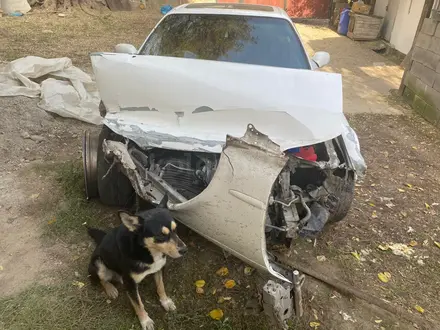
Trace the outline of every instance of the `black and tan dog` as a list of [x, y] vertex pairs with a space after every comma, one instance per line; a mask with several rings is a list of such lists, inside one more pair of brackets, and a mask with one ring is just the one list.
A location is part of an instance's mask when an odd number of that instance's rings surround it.
[[[176, 223], [166, 208], [162, 207], [142, 212], [135, 215], [122, 211], [118, 213], [122, 222], [120, 226], [107, 233], [98, 229], [88, 228], [88, 232], [97, 244], [89, 265], [89, 274], [93, 282], [101, 284], [108, 296], [114, 299], [118, 296], [118, 291], [112, 282], [118, 282], [124, 285], [131, 303], [140, 321], [143, 330], [154, 330], [154, 323], [145, 310], [138, 289], [138, 284], [148, 275], [153, 274], [161, 304], [166, 311], [174, 311], [176, 307], [172, 300], [166, 294], [163, 280], [162, 269], [166, 262], [166, 257], [179, 258], [187, 251], [187, 247], [176, 234]], [[167, 204], [165, 200], [161, 205]]]

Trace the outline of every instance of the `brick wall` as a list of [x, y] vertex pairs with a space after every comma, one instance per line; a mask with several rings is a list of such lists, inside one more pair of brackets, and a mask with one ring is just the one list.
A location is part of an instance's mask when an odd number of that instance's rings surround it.
[[440, 21], [435, 17], [433, 18], [426, 18], [423, 23], [422, 29], [416, 38], [409, 69], [404, 78], [404, 96], [411, 102], [414, 109], [430, 122], [440, 127]]

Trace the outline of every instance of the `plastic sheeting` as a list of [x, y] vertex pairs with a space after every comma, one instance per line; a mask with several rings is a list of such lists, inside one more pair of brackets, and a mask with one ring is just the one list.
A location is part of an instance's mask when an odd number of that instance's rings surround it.
[[0, 7], [5, 13], [10, 14], [10, 13], [19, 12], [24, 14], [30, 11], [32, 9], [27, 1], [28, 0], [0, 0]]
[[102, 119], [99, 113], [99, 106], [100, 98], [95, 83], [90, 76], [78, 68], [74, 66], [69, 58], [62, 58], [48, 59], [32, 56], [28, 56], [11, 62], [4, 66], [0, 66], [0, 96], [25, 96], [34, 98], [41, 97], [38, 106], [47, 111], [55, 113], [63, 117], [73, 118], [93, 124], [100, 124]]

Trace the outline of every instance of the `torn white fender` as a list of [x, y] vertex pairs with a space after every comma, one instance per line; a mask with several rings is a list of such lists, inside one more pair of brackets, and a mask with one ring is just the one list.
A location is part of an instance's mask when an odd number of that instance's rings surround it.
[[273, 275], [285, 281], [291, 282], [271, 267], [266, 252], [265, 226], [268, 203], [274, 182], [287, 162], [287, 158], [283, 155], [278, 146], [250, 125], [244, 138], [238, 139], [228, 136], [226, 145], [221, 155], [220, 161], [214, 176], [209, 185], [203, 192], [194, 198], [184, 203], [167, 203], [174, 217], [193, 230], [252, 266], [267, 271]]

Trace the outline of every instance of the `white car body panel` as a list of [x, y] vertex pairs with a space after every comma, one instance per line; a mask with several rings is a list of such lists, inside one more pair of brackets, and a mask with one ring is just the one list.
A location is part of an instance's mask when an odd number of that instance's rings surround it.
[[255, 135], [255, 130], [252, 125], [241, 139], [230, 138], [227, 142], [216, 171], [212, 180], [208, 186], [203, 192], [187, 202], [169, 205], [174, 217], [196, 232], [255, 268], [268, 271], [274, 276], [285, 281], [290, 281], [273, 269], [268, 260], [266, 249], [265, 230], [268, 202], [275, 181], [288, 159], [280, 150], [278, 146], [274, 145], [274, 150], [269, 150], [263, 147], [261, 140], [266, 141], [266, 137], [260, 134]]
[[[340, 74], [220, 62], [153, 56], [135, 56], [124, 54], [97, 54], [91, 59], [102, 99], [109, 113], [105, 116], [105, 123], [117, 133], [131, 138], [143, 148], [156, 147], [172, 149], [194, 151], [220, 152], [228, 134], [242, 137], [249, 122], [266, 134], [284, 150], [289, 148], [313, 144], [331, 139], [341, 134], [343, 130], [342, 93], [342, 83]], [[215, 111], [193, 112], [202, 105]]]

